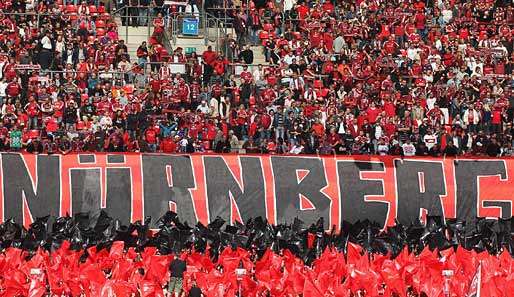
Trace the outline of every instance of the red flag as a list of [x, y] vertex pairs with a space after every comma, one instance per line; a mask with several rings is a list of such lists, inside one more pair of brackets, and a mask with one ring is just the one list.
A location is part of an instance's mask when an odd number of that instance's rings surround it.
[[30, 272], [30, 269], [35, 268], [40, 268], [44, 265], [47, 264], [48, 260], [49, 257], [47, 252], [42, 249], [38, 249], [35, 254], [30, 260], [25, 263], [24, 268], [27, 270], [23, 271], [27, 274], [31, 273]]
[[304, 275], [299, 267], [294, 267], [288, 274], [288, 280], [292, 283], [292, 287], [296, 295], [297, 294], [301, 294], [303, 291], [305, 284], [305, 280], [306, 276]]
[[501, 270], [507, 275], [512, 276], [514, 276], [513, 273], [513, 260], [510, 254], [507, 250], [504, 250], [500, 255], [499, 257]]
[[307, 234], [307, 248], [311, 249], [313, 247], [316, 235], [309, 232]]
[[74, 278], [72, 279], [67, 279], [66, 281], [67, 287], [68, 287], [70, 291], [72, 296], [80, 296], [83, 290], [80, 280], [78, 278]]
[[16, 248], [8, 248], [5, 253], [5, 258], [8, 263], [9, 266], [13, 268], [17, 268], [21, 265], [23, 257], [24, 252], [20, 249]]
[[359, 246], [350, 242], [347, 243], [347, 248], [346, 261], [347, 263], [351, 263], [355, 264], [356, 263], [360, 260], [362, 248]]
[[465, 297], [469, 283], [469, 278], [463, 274], [461, 273], [455, 273], [454, 271], [454, 275], [450, 277], [450, 291], [452, 294], [456, 294], [456, 296], [463, 297]]
[[393, 260], [385, 260], [382, 265], [381, 269], [379, 270], [384, 281], [388, 288], [395, 292], [400, 296], [406, 296], [406, 286], [404, 280], [401, 276], [400, 273], [395, 264]]
[[298, 264], [298, 259], [292, 252], [287, 249], [283, 251], [283, 262], [284, 260], [285, 269], [292, 272], [295, 266], [297, 262]]
[[481, 297], [481, 271], [481, 264], [478, 265], [475, 275], [473, 277], [468, 290], [467, 297]]
[[318, 259], [314, 260], [312, 265], [315, 272], [319, 274], [323, 271], [327, 271], [327, 270], [331, 271], [335, 270], [333, 268], [337, 263], [337, 253], [329, 248], [326, 248]]
[[337, 284], [341, 281], [334, 277], [333, 270], [327, 270], [315, 275], [316, 276], [316, 283], [321, 293], [332, 292]]
[[115, 281], [113, 285], [115, 296], [131, 296], [133, 292], [135, 294], [137, 293], [137, 289], [136, 285], [125, 281]]
[[107, 282], [106, 283], [102, 289], [102, 296], [131, 296], [133, 293], [136, 294], [137, 290], [135, 286], [125, 281], [117, 281], [111, 280]]
[[434, 275], [430, 275], [429, 271], [425, 268], [423, 273], [422, 274], [422, 278], [420, 287], [421, 291], [425, 293], [428, 297], [439, 297], [443, 290], [443, 285], [442, 274], [438, 278]]
[[155, 283], [151, 281], [143, 281], [141, 284], [141, 297], [163, 297], [164, 295], [163, 290], [160, 286]]
[[113, 259], [118, 259], [122, 257], [123, 257], [124, 251], [124, 242], [122, 241], [114, 241], [112, 245], [110, 250], [109, 257]]
[[205, 269], [206, 271], [210, 271], [215, 268], [214, 267], [214, 263], [205, 255], [194, 251], [192, 253], [187, 256], [186, 261], [188, 265], [196, 267], [196, 269], [200, 270]]
[[87, 288], [91, 296], [99, 296], [104, 285], [106, 281], [106, 277], [97, 264], [89, 264], [85, 263], [87, 264], [82, 265], [80, 272], [80, 280], [83, 288], [85, 289]]
[[45, 282], [41, 279], [32, 279], [28, 290], [28, 297], [41, 297], [45, 295], [46, 295], [46, 286]]
[[132, 260], [136, 259], [136, 258], [138, 255], [133, 247], [130, 247], [127, 252], [125, 256], [129, 259]]
[[134, 267], [133, 262], [127, 260], [123, 258], [119, 258], [115, 263], [112, 270], [112, 274], [111, 279], [116, 280], [123, 281], [127, 281], [130, 276], [135, 268]]
[[321, 291], [316, 285], [313, 280], [309, 275], [306, 275], [304, 285], [303, 292], [303, 296], [316, 297], [323, 297], [323, 293]]
[[14, 269], [3, 275], [4, 279], [4, 287], [8, 290], [9, 290], [13, 292], [21, 292], [21, 293], [13, 295], [3, 295], [6, 296], [16, 296], [21, 295], [26, 296], [29, 288], [29, 284], [26, 275], [20, 271], [16, 269]]
[[168, 274], [168, 267], [170, 262], [168, 256], [152, 255], [148, 260], [146, 267], [146, 271], [145, 279], [154, 281], [161, 285], [166, 283], [169, 279]]
[[256, 296], [257, 282], [254, 281], [250, 276], [246, 275], [242, 279], [241, 284], [243, 292], [242, 296], [247, 296], [251, 297], [252, 296]]
[[348, 282], [346, 281], [342, 284], [337, 285], [335, 289], [334, 290], [334, 297], [351, 297], [351, 291], [349, 287], [348, 286]]
[[47, 270], [47, 276], [51, 294], [62, 295], [65, 291], [65, 285], [63, 281], [62, 281], [64, 277], [64, 273], [63, 272], [64, 266], [59, 266], [54, 270]]
[[144, 251], [141, 254], [143, 259], [149, 258], [157, 253], [157, 248], [155, 247], [145, 247]]
[[470, 278], [475, 274], [477, 267], [479, 264], [477, 258], [476, 258], [474, 253], [471, 251], [466, 250], [460, 246], [458, 246], [457, 249], [456, 254], [455, 252], [456, 261], [464, 270], [464, 274], [468, 276]]
[[[504, 297], [506, 292], [500, 292], [502, 291], [498, 288], [497, 281], [502, 281], [499, 279], [494, 278], [487, 282], [483, 282], [481, 285], [481, 291], [480, 289], [481, 297]], [[510, 293], [506, 295], [508, 296], [514, 292], [509, 292]]]
[[244, 268], [248, 271], [252, 269], [253, 263], [249, 259], [249, 255], [248, 251], [238, 247], [236, 250], [232, 250], [232, 248], [226, 247], [223, 251], [219, 257], [218, 263], [223, 265], [224, 271], [231, 271], [229, 272], [235, 271], [235, 269], [239, 267], [240, 261], [242, 261]]
[[[66, 255], [70, 252], [69, 247], [70, 249], [71, 244], [68, 240], [64, 240], [61, 245], [56, 251], [56, 253], [62, 255]], [[96, 246], [95, 249], [96, 251]]]

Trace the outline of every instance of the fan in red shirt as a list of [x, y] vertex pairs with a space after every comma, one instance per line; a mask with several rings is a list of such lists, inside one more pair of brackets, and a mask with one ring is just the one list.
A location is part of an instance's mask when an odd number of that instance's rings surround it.
[[221, 76], [222, 75], [225, 73], [225, 67], [228, 63], [228, 61], [222, 57], [221, 56], [217, 56], [219, 57], [213, 62], [213, 65], [212, 65], [216, 74]]
[[395, 53], [396, 53], [398, 46], [399, 46], [392, 36], [384, 43], [383, 47], [386, 54], [391, 55]]
[[373, 124], [374, 123], [376, 122], [376, 119], [378, 116], [382, 111], [382, 109], [381, 108], [377, 108], [374, 102], [373, 101], [368, 109], [367, 107], [366, 114], [367, 112], [369, 122]]
[[323, 137], [325, 133], [325, 129], [322, 123], [318, 120], [315, 120], [317, 121], [313, 124], [312, 125], [311, 129], [315, 136], [319, 137], [317, 138], [321, 138]]
[[38, 118], [40, 110], [40, 108], [35, 99], [32, 95], [29, 98], [29, 103], [26, 104], [24, 108], [26, 113], [29, 118], [28, 127], [30, 129], [37, 129], [38, 125]]
[[251, 83], [253, 79], [253, 78], [252, 74], [248, 71], [248, 66], [246, 65], [243, 66], [243, 70], [240, 74], [240, 78], [247, 84]]
[[191, 100], [190, 97], [190, 87], [186, 84], [185, 80], [181, 78], [179, 81], [178, 87], [177, 88], [178, 96], [182, 105], [185, 109], [190, 109]]
[[149, 125], [151, 126], [145, 130], [145, 139], [148, 145], [151, 152], [155, 152], [157, 147], [158, 141], [158, 134], [156, 129], [153, 125]]
[[106, 96], [102, 97], [102, 98], [100, 102], [99, 101], [96, 107], [97, 109], [97, 113], [100, 115], [106, 115], [106, 116], [110, 114], [112, 109], [111, 108], [111, 104]]
[[207, 50], [203, 52], [202, 57], [205, 64], [213, 66], [214, 62], [217, 58], [217, 53], [213, 51], [211, 46], [208, 46]]
[[221, 96], [223, 88], [219, 82], [216, 82], [211, 88], [211, 92], [214, 97], [219, 98]]
[[177, 144], [175, 143], [171, 137], [165, 137], [160, 143], [160, 148], [163, 153], [175, 153], [177, 148]]
[[11, 81], [11, 82], [7, 84], [6, 90], [6, 94], [10, 97], [14, 98], [18, 96], [19, 95], [21, 91], [21, 87], [18, 83], [17, 81]]
[[157, 76], [153, 76], [155, 77], [151, 80], [150, 81], [150, 86], [153, 93], [159, 93], [161, 89], [161, 87], [163, 83], [162, 79], [161, 81]]
[[201, 90], [201, 85], [199, 81], [195, 79], [189, 86], [190, 90], [190, 100], [193, 102], [197, 103], [199, 99], [199, 97]]

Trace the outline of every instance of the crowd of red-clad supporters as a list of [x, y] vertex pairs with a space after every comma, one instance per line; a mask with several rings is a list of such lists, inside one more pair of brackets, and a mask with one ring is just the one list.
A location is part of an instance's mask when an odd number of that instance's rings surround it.
[[[0, 128], [0, 150], [56, 153], [74, 151], [155, 152], [232, 152], [289, 154], [360, 154], [438, 156], [472, 155], [513, 156], [513, 57], [514, 7], [509, 0], [467, 1], [399, 1], [363, 0], [349, 1], [257, 0], [228, 3], [236, 36], [224, 39], [223, 53], [207, 50], [200, 54], [185, 55], [179, 47], [169, 54], [161, 45], [165, 22], [160, 14], [154, 21], [154, 32], [147, 45], [143, 43], [131, 61], [125, 44], [118, 38], [116, 24], [103, 7], [84, 2], [77, 5], [65, 5], [49, 0], [38, 2], [16, 0], [0, 4], [0, 35], [0, 98], [2, 106], [2, 121]], [[268, 64], [246, 67], [236, 77], [231, 62], [252, 63], [253, 51], [244, 44], [261, 44]], [[176, 75], [166, 61], [186, 63], [186, 73]], [[43, 12], [46, 17], [11, 15], [9, 12]], [[206, 0], [205, 7], [212, 8], [220, 3]], [[40, 65], [41, 69], [31, 71], [31, 65]], [[106, 69], [123, 74], [105, 73]], [[60, 70], [59, 75], [46, 70]]]

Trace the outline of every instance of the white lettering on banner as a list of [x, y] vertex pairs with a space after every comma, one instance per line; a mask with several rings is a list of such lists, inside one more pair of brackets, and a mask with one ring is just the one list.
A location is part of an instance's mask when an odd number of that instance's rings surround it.
[[184, 1], [175, 1], [165, 0], [164, 3], [164, 5], [175, 5], [186, 6], [187, 4], [187, 2], [186, 1], [182, 2]]
[[18, 64], [16, 65], [15, 65], [14, 69], [19, 70], [37, 70], [41, 69], [41, 67], [40, 65], [26, 64]]
[[171, 73], [179, 73], [184, 74], [186, 72], [185, 65], [186, 64], [178, 63], [170, 63], [169, 66]]

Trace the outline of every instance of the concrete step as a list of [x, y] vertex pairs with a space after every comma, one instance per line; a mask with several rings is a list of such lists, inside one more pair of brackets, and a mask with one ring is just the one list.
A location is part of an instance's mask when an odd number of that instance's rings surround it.
[[184, 47], [181, 45], [194, 46], [205, 46], [205, 39], [202, 37], [192, 37], [180, 35], [178, 35], [177, 37], [176, 35], [175, 47], [179, 46]]
[[136, 27], [128, 26], [118, 26], [118, 32], [119, 38], [124, 40], [127, 47], [128, 53], [131, 57], [131, 61], [136, 61], [137, 57], [136, 55], [137, 49], [143, 41], [147, 41], [153, 31], [153, 27], [143, 26]]
[[251, 48], [254, 54], [254, 60], [253, 64], [267, 64], [264, 53], [263, 52], [263, 47], [261, 46], [252, 46]]
[[235, 32], [233, 28], [218, 28], [208, 27], [206, 32], [208, 35], [210, 40], [212, 41], [216, 41], [216, 38], [220, 38], [224, 37], [225, 34], [229, 34], [230, 35], [235, 36]]
[[126, 37], [126, 41], [129, 42], [133, 39], [137, 40], [143, 38], [146, 40], [153, 32], [153, 27], [151, 26], [141, 26], [137, 27], [127, 26], [119, 26], [118, 29], [118, 34], [120, 39], [125, 39]]

